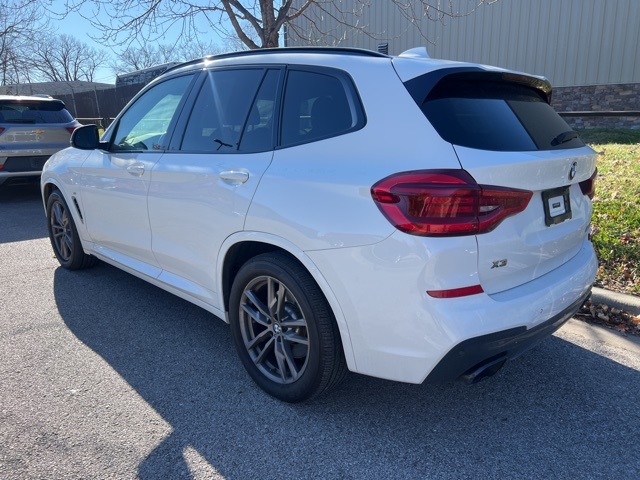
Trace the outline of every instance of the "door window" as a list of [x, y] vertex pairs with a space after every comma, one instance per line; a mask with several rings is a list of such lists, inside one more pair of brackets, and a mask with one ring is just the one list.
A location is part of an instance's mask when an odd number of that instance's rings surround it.
[[239, 150], [242, 152], [259, 152], [273, 149], [273, 144], [274, 138], [273, 133], [275, 120], [276, 100], [280, 74], [280, 70], [269, 70], [266, 75], [260, 87], [250, 111], [242, 136]]
[[193, 78], [193, 74], [169, 79], [155, 86], [139, 97], [131, 107], [127, 109], [120, 119], [113, 136], [112, 151], [156, 151], [166, 149], [168, 144], [167, 132], [172, 121], [175, 117], [179, 106]]
[[204, 84], [196, 100], [187, 125], [180, 149], [186, 152], [231, 153], [237, 152], [243, 131], [248, 123], [250, 108], [254, 105], [258, 110], [257, 117], [252, 115], [250, 122], [252, 132], [260, 128], [267, 128], [267, 123], [263, 124], [263, 119], [259, 110], [262, 106], [265, 117], [265, 122], [268, 115], [268, 104], [253, 103], [266, 71], [262, 69], [231, 69], [210, 71]]

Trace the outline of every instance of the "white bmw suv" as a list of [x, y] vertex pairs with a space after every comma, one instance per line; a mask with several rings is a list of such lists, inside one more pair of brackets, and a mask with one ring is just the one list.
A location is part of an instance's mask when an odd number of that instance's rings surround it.
[[481, 65], [429, 59], [417, 49], [395, 57], [362, 50], [297, 48], [253, 51], [209, 57], [177, 66], [152, 83], [130, 102], [100, 139], [95, 125], [75, 130], [71, 147], [52, 156], [43, 169], [42, 189], [52, 247], [63, 268], [81, 269], [103, 260], [185, 299], [229, 322], [240, 359], [253, 380], [268, 393], [287, 402], [305, 401], [337, 384], [348, 371], [404, 382], [480, 381], [560, 327], [588, 298], [598, 265], [589, 237], [597, 157], [550, 107], [551, 87], [544, 78]]

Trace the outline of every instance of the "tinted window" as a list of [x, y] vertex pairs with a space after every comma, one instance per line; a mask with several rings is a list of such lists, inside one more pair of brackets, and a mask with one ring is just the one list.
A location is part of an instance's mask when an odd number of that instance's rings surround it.
[[457, 145], [478, 149], [500, 151], [522, 151], [545, 150], [579, 147], [583, 145], [582, 141], [570, 135], [561, 135], [572, 130], [563, 119], [558, 115], [537, 90], [526, 86], [501, 82], [461, 81], [445, 81], [439, 83], [428, 96], [422, 106], [423, 111], [443, 139]]
[[[260, 69], [248, 69], [246, 70], [221, 70], [209, 72], [206, 80], [197, 98], [186, 128], [181, 147], [182, 151], [197, 152], [226, 153], [237, 151], [240, 140], [248, 115], [265, 72]], [[252, 127], [259, 128], [261, 121], [258, 115], [258, 119], [252, 118]]]
[[356, 102], [349, 100], [354, 97], [345, 88], [346, 82], [335, 76], [319, 73], [293, 70], [288, 72], [282, 118], [282, 127], [281, 142], [283, 146], [308, 142], [341, 134], [359, 126], [355, 108]]
[[242, 137], [240, 145], [240, 151], [265, 151], [273, 148], [273, 133], [275, 116], [276, 100], [280, 71], [274, 70], [269, 70], [266, 75], [259, 90], [255, 100], [251, 108]]
[[156, 85], [142, 95], [127, 110], [120, 119], [113, 137], [112, 150], [121, 151], [137, 151], [160, 150], [165, 149], [168, 142], [166, 135], [169, 127], [176, 114], [178, 107], [192, 80], [193, 76], [189, 75], [170, 79]]
[[3, 100], [0, 103], [0, 122], [9, 123], [25, 124], [46, 123], [66, 123], [71, 122], [73, 118], [61, 101], [45, 101], [31, 100], [25, 101]]

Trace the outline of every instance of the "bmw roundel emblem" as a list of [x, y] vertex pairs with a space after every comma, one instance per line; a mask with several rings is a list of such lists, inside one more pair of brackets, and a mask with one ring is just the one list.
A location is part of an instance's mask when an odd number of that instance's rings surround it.
[[577, 162], [573, 162], [569, 171], [569, 175], [568, 176], [569, 180], [573, 180], [576, 174], [577, 170]]

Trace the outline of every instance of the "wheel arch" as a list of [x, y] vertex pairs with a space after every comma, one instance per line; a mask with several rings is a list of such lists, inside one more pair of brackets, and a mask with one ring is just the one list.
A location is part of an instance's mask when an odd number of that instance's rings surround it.
[[286, 240], [273, 235], [257, 232], [241, 232], [230, 237], [223, 243], [219, 256], [217, 277], [219, 287], [219, 301], [228, 319], [230, 293], [234, 278], [240, 268], [248, 261], [258, 255], [270, 252], [279, 252], [286, 255], [298, 263], [308, 271], [322, 292], [332, 311], [339, 330], [345, 357], [349, 370], [357, 371], [348, 327], [340, 305], [334, 293], [326, 280], [313, 261], [301, 250]]
[[41, 192], [45, 210], [46, 210], [47, 202], [49, 197], [55, 190], [62, 191], [62, 190], [55, 180], [49, 178], [45, 182], [41, 184]]

